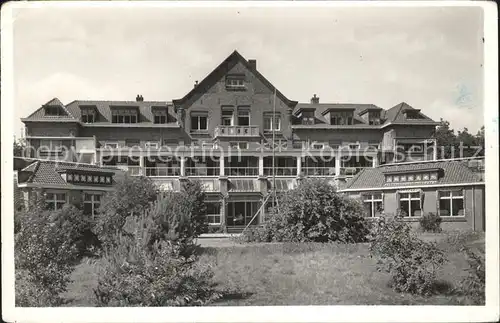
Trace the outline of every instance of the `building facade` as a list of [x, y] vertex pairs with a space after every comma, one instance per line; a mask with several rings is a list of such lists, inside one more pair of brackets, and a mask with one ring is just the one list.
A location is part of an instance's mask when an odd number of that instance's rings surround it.
[[[139, 94], [134, 101], [76, 101], [66, 104], [55, 98], [22, 120], [25, 125], [29, 157], [62, 160], [123, 169], [133, 175], [149, 176], [165, 190], [177, 190], [184, 179], [197, 179], [203, 183], [207, 193], [208, 218], [211, 225], [229, 228], [240, 228], [248, 224], [275, 186], [277, 192], [296, 187], [298, 178], [307, 177], [326, 177], [341, 190], [363, 169], [410, 160], [436, 160], [436, 154], [434, 133], [437, 123], [416, 109], [403, 102], [389, 109], [384, 109], [372, 104], [358, 104], [322, 103], [315, 94], [307, 104], [290, 100], [260, 73], [255, 60], [247, 60], [235, 51], [184, 96], [171, 102], [147, 101]], [[260, 223], [266, 215], [265, 208], [252, 223]]]
[[382, 212], [387, 215], [401, 215], [405, 221], [412, 222], [412, 225], [418, 227], [419, 221], [423, 214], [432, 213], [439, 215], [442, 221], [441, 228], [445, 230], [464, 230], [485, 231], [485, 202], [484, 159], [472, 159], [437, 161], [415, 162], [382, 165], [376, 168], [364, 169], [351, 180], [341, 191], [354, 198], [360, 199], [365, 207], [367, 217], [377, 218]]

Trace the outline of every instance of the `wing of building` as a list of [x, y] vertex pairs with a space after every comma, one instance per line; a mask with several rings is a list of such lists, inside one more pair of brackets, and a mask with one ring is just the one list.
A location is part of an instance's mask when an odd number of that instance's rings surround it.
[[[139, 94], [134, 101], [75, 101], [65, 104], [55, 98], [42, 105], [34, 113], [21, 120], [25, 123], [27, 141], [30, 148], [28, 157], [61, 160], [121, 168], [133, 175], [151, 176], [163, 189], [177, 190], [182, 180], [189, 178], [202, 180], [210, 197], [208, 216], [211, 225], [237, 229], [247, 225], [275, 185], [278, 191], [293, 188], [297, 183], [297, 176], [326, 177], [341, 189], [363, 169], [376, 167], [383, 164], [413, 160], [436, 160], [434, 131], [438, 123], [404, 102], [385, 109], [370, 103], [323, 103], [315, 93], [308, 103], [299, 103], [288, 98], [259, 71], [256, 59], [246, 60], [236, 50], [203, 79], [192, 86], [183, 97], [169, 101], [147, 101]], [[253, 223], [261, 222], [266, 213], [262, 213]]]

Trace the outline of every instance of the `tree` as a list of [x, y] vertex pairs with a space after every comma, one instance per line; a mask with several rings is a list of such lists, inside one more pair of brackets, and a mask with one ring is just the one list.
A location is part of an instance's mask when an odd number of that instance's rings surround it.
[[24, 155], [24, 150], [26, 147], [26, 142], [24, 138], [20, 138], [22, 139], [14, 140], [13, 145], [13, 155], [19, 157], [23, 157]]
[[454, 152], [454, 148], [456, 140], [456, 136], [453, 129], [450, 128], [450, 123], [447, 121], [441, 118], [440, 123], [437, 127], [435, 131], [435, 136], [437, 144], [438, 150], [438, 159], [446, 159], [453, 158]]
[[441, 119], [440, 122], [435, 131], [435, 136], [437, 140], [438, 152], [438, 158], [441, 159], [460, 158], [478, 156], [484, 156], [484, 149], [485, 145], [484, 140], [484, 125], [475, 136], [469, 133], [467, 128], [464, 128], [456, 134], [454, 130], [450, 128], [450, 124], [448, 121]]
[[152, 180], [146, 177], [133, 177], [126, 175], [118, 180], [114, 187], [114, 190], [103, 196], [94, 228], [94, 232], [98, 237], [104, 248], [109, 246], [106, 245], [113, 242], [112, 236], [117, 232], [121, 232], [128, 216], [135, 214], [141, 214], [150, 207], [150, 203], [155, 201], [158, 195], [158, 190]]

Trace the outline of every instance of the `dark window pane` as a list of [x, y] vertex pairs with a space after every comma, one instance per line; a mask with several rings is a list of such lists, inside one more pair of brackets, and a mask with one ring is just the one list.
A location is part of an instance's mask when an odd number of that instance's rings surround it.
[[199, 117], [200, 126], [200, 130], [206, 130], [207, 128], [207, 117]]
[[420, 212], [416, 212], [419, 211], [420, 211], [420, 201], [411, 200], [411, 216], [420, 216]]
[[409, 203], [408, 201], [400, 201], [400, 208], [403, 213], [404, 216], [410, 216]]
[[440, 199], [439, 202], [439, 212], [440, 216], [450, 216], [451, 214], [451, 204], [449, 199]]
[[370, 217], [374, 216], [372, 214], [372, 206], [371, 202], [365, 202], [364, 204], [364, 208], [366, 213], [365, 214], [366, 217]]
[[452, 206], [453, 216], [463, 215], [464, 213], [463, 199], [453, 199], [452, 202]]
[[85, 215], [92, 215], [92, 204], [90, 203], [84, 203], [84, 206], [83, 211]]

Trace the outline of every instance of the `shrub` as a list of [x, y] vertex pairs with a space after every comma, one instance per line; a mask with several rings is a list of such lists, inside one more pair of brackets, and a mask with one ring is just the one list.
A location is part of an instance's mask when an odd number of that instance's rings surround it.
[[434, 242], [426, 242], [418, 239], [408, 224], [397, 217], [388, 219], [381, 217], [376, 223], [374, 239], [370, 245], [371, 257], [378, 257], [378, 270], [388, 272], [391, 277], [391, 284], [394, 290], [398, 292], [406, 292], [424, 295], [428, 295], [432, 293], [436, 285], [436, 280], [437, 270], [445, 263], [446, 259], [443, 251], [440, 250]]
[[440, 227], [442, 220], [440, 216], [434, 213], [430, 212], [426, 213], [421, 217], [419, 221], [421, 230], [425, 232], [432, 232], [437, 233], [442, 231], [442, 228]]
[[109, 248], [113, 241], [114, 235], [122, 229], [127, 217], [133, 214], [141, 214], [144, 210], [148, 209], [151, 202], [155, 201], [158, 195], [158, 190], [154, 183], [147, 177], [133, 177], [126, 175], [118, 181], [114, 187], [114, 190], [104, 195], [98, 213], [93, 230], [104, 248]]
[[249, 227], [244, 231], [242, 233], [236, 240], [237, 242], [241, 242], [245, 243], [250, 242], [270, 242], [272, 241], [272, 237], [270, 234], [271, 231], [266, 229], [264, 226], [259, 226], [255, 227]]
[[485, 305], [485, 261], [484, 252], [475, 252], [467, 247], [463, 247], [463, 251], [467, 258], [468, 266], [467, 270], [469, 275], [461, 281], [461, 288], [464, 293], [470, 296], [475, 305]]
[[[126, 236], [119, 233], [115, 235], [116, 241], [113, 248], [107, 251], [102, 260], [102, 272], [99, 277], [98, 285], [94, 292], [99, 306], [187, 306], [202, 305], [212, 302], [221, 296], [215, 289], [215, 285], [212, 280], [214, 274], [210, 265], [197, 263], [197, 257], [193, 252], [188, 256], [184, 256], [183, 252], [188, 249], [194, 250], [192, 240], [181, 239], [173, 240], [158, 240], [152, 243], [154, 231], [161, 231], [153, 217], [155, 211], [147, 212], [142, 216], [129, 218], [127, 225], [132, 234]], [[159, 203], [158, 205], [168, 206], [168, 203]], [[176, 230], [171, 229], [167, 235]]]
[[44, 305], [59, 305], [62, 301], [59, 296], [61, 292], [65, 291], [69, 281], [69, 277], [79, 253], [79, 246], [81, 242], [83, 233], [88, 224], [86, 219], [80, 210], [70, 205], [65, 205], [62, 210], [54, 211], [44, 210], [40, 207], [36, 207], [20, 214], [20, 230], [15, 236], [15, 262], [16, 272], [19, 270], [16, 295], [20, 297], [19, 301], [25, 306], [35, 306], [40, 301], [36, 299], [37, 293], [51, 302]]
[[[279, 200], [280, 209], [273, 208], [268, 221], [264, 224], [263, 229], [258, 230], [260, 239], [266, 241], [297, 242], [318, 242], [337, 241], [346, 243], [365, 241], [368, 230], [363, 214], [363, 209], [361, 203], [344, 195], [337, 193], [334, 187], [324, 180], [316, 179], [303, 180], [297, 188], [284, 193]], [[255, 234], [254, 230], [248, 233]]]

